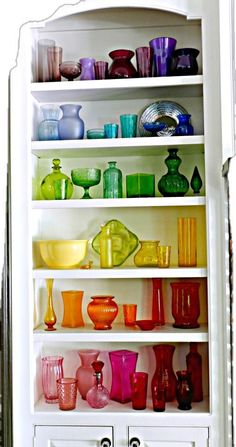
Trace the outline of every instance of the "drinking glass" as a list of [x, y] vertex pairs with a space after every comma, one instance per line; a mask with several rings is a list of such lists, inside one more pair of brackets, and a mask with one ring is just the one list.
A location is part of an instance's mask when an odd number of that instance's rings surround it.
[[137, 69], [139, 77], [150, 77], [152, 76], [152, 72], [153, 52], [153, 48], [143, 46], [145, 47], [140, 47], [135, 50], [136, 55]]
[[77, 389], [77, 379], [73, 378], [62, 378], [57, 380], [57, 386], [58, 396], [59, 406], [60, 410], [62, 410], [66, 411], [75, 409], [76, 405]]
[[51, 80], [49, 76], [48, 57], [47, 51], [49, 47], [54, 47], [55, 45], [55, 41], [50, 39], [40, 39], [38, 42], [38, 76], [37, 81], [40, 82], [47, 82]]
[[49, 77], [50, 81], [61, 81], [60, 65], [62, 62], [62, 55], [63, 51], [61, 47], [53, 46], [55, 47], [50, 47], [47, 49], [48, 61]]
[[167, 245], [161, 245], [163, 246], [158, 245], [157, 248], [157, 259], [158, 257], [157, 266], [160, 268], [168, 268], [170, 265], [170, 260], [171, 246]]
[[135, 372], [131, 374], [130, 373], [131, 392], [132, 408], [136, 410], [142, 410], [146, 408], [147, 391], [148, 375], [147, 373], [143, 372]]
[[47, 356], [42, 358], [42, 385], [46, 403], [56, 403], [58, 402], [57, 379], [61, 379], [64, 375], [63, 368], [63, 356]]
[[68, 198], [68, 193], [67, 195], [68, 189], [68, 180], [63, 178], [55, 180], [54, 179], [53, 186], [54, 184], [55, 199], [58, 200], [64, 200]]
[[137, 309], [137, 304], [123, 304], [123, 308], [124, 320], [126, 326], [133, 326], [135, 325]]
[[94, 65], [95, 75], [95, 79], [99, 80], [108, 78], [108, 62], [102, 61], [96, 61]]
[[135, 114], [123, 114], [121, 115], [120, 116], [121, 130], [121, 134], [122, 138], [131, 138], [136, 137], [137, 133], [137, 122], [138, 116]]
[[108, 123], [104, 124], [104, 132], [105, 138], [117, 138], [118, 136], [119, 125], [115, 123]]

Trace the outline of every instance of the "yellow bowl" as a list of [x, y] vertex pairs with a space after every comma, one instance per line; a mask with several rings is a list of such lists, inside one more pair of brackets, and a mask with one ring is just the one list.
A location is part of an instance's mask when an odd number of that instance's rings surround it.
[[42, 240], [38, 242], [41, 256], [46, 265], [50, 268], [61, 269], [67, 269], [77, 267], [80, 262], [85, 258], [87, 252], [88, 240]]

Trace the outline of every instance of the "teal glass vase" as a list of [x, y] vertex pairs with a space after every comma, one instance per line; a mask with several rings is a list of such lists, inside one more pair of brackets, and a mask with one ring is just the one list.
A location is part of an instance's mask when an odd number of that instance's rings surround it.
[[122, 186], [122, 174], [121, 170], [116, 167], [116, 161], [110, 161], [109, 163], [108, 161], [109, 168], [104, 171], [103, 176], [103, 197], [106, 198], [121, 198], [123, 197]]
[[169, 154], [167, 158], [165, 159], [165, 163], [168, 169], [168, 172], [162, 176], [158, 183], [158, 189], [161, 194], [166, 197], [184, 196], [188, 191], [189, 187], [189, 183], [187, 178], [182, 174], [178, 170], [180, 165], [182, 161], [177, 154], [178, 150], [177, 148], [168, 149]]

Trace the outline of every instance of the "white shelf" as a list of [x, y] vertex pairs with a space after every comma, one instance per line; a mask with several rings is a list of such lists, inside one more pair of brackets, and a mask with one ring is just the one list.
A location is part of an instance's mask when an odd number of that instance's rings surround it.
[[155, 137], [120, 138], [112, 139], [92, 139], [70, 140], [33, 141], [32, 140], [31, 147], [32, 154], [40, 158], [49, 158], [57, 156], [65, 158], [80, 157], [84, 157], [89, 158], [111, 156], [111, 148], [112, 150], [112, 155], [121, 157], [134, 156], [141, 156], [166, 155], [167, 148], [176, 147], [181, 151], [183, 148], [185, 153], [204, 153], [204, 135], [194, 135], [192, 136], [177, 136]]
[[109, 269], [100, 269], [95, 267], [90, 269], [79, 269], [81, 268], [64, 270], [58, 269], [59, 270], [42, 268], [33, 269], [32, 273], [33, 279], [44, 279], [48, 278], [61, 279], [104, 279], [142, 278], [203, 278], [207, 277], [207, 271], [206, 267], [190, 267], [188, 268], [172, 267], [166, 269], [152, 268], [148, 268], [124, 267]]
[[112, 79], [88, 81], [75, 81], [71, 82], [65, 81], [59, 82], [31, 83], [31, 93], [36, 100], [41, 103], [48, 102], [86, 101], [117, 100], [124, 100], [140, 98], [153, 99], [157, 96], [160, 98], [166, 98], [170, 93], [170, 88], [175, 88], [175, 96], [181, 97], [186, 96], [202, 96], [203, 75], [197, 75], [193, 76], [183, 76], [163, 77], [141, 78], [119, 79]]
[[34, 330], [34, 335], [33, 337], [35, 342], [106, 342], [138, 342], [142, 343], [167, 342], [208, 342], [208, 328], [206, 324], [202, 324], [198, 329], [181, 329], [175, 328], [170, 324], [155, 327], [154, 330], [148, 331], [143, 331], [137, 327], [128, 328], [122, 324], [113, 324], [112, 329], [110, 330], [94, 330], [91, 324], [85, 326], [81, 328], [69, 329], [71, 328], [62, 328], [59, 324], [55, 325], [56, 331], [48, 332], [44, 330], [46, 326], [42, 324]]
[[32, 200], [32, 209], [62, 209], [85, 208], [118, 208], [147, 207], [159, 207], [182, 206], [206, 206], [206, 198], [202, 196], [190, 196], [188, 197], [156, 197], [134, 198], [110, 199], [101, 199], [83, 200], [79, 199], [63, 200]]

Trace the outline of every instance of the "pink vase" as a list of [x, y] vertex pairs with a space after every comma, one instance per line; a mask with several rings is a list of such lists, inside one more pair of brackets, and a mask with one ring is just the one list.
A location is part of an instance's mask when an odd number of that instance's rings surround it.
[[58, 399], [57, 380], [63, 378], [64, 374], [63, 369], [63, 356], [47, 356], [42, 358], [42, 385], [46, 403], [57, 403]]
[[133, 351], [127, 350], [118, 350], [109, 352], [109, 356], [111, 364], [112, 372], [112, 382], [110, 394], [110, 399], [123, 403], [131, 401], [131, 391], [130, 374], [134, 373], [135, 371], [138, 355], [138, 353]]
[[81, 395], [82, 399], [86, 399], [86, 395], [89, 389], [91, 389], [95, 383], [95, 379], [93, 367], [90, 365], [95, 361], [96, 361], [100, 351], [91, 349], [83, 349], [78, 351], [79, 356], [81, 361], [81, 365], [78, 368], [76, 372], [76, 376], [78, 389]]

